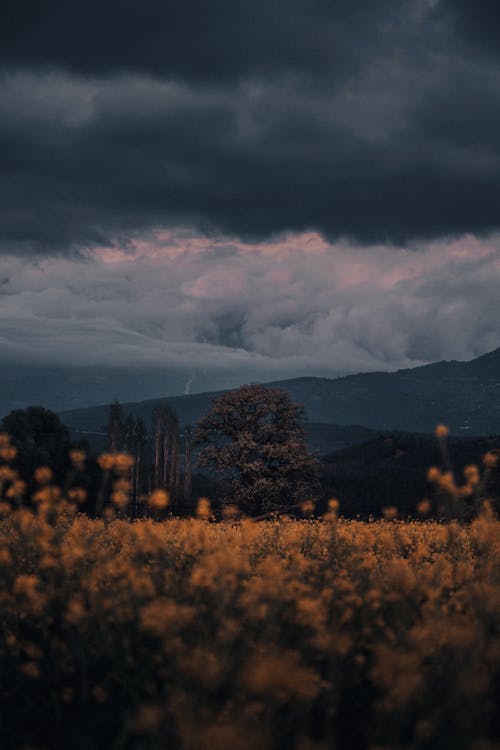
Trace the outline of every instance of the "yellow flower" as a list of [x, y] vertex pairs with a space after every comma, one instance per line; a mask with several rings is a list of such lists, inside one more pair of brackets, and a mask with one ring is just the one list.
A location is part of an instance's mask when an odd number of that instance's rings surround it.
[[170, 496], [168, 492], [162, 489], [158, 489], [153, 491], [149, 497], [148, 502], [151, 508], [160, 509], [166, 508], [169, 504], [170, 500]]
[[206, 519], [210, 518], [211, 511], [211, 507], [209, 499], [205, 497], [202, 497], [198, 499], [196, 514], [199, 518]]
[[443, 439], [447, 437], [449, 433], [449, 429], [446, 425], [442, 424], [438, 424], [435, 429], [435, 436], [439, 439]]
[[14, 591], [16, 594], [23, 595], [28, 597], [32, 597], [36, 595], [37, 589], [39, 583], [39, 579], [35, 575], [25, 574], [20, 574], [16, 579], [14, 583]]
[[119, 453], [114, 456], [114, 467], [116, 471], [121, 472], [125, 472], [129, 470], [133, 466], [134, 462], [134, 457], [130, 455], [123, 453]]
[[17, 477], [17, 473], [10, 467], [3, 465], [5, 466], [0, 466], [0, 481], [14, 481]]
[[106, 521], [111, 522], [115, 517], [115, 513], [113, 509], [113, 508], [108, 506], [104, 509], [103, 513], [103, 517]]
[[227, 520], [231, 520], [237, 518], [239, 514], [238, 506], [234, 504], [229, 504], [224, 507], [223, 513], [223, 517]]
[[15, 498], [21, 497], [25, 494], [26, 488], [26, 483], [21, 480], [17, 480], [10, 486], [6, 492], [6, 497], [10, 499]]
[[318, 694], [320, 687], [320, 680], [318, 675], [309, 667], [301, 663], [300, 653], [291, 650], [286, 652], [270, 651], [256, 654], [249, 661], [240, 678], [245, 689], [251, 693], [281, 703], [285, 703], [291, 699], [306, 701], [311, 701]]
[[0, 447], [0, 458], [8, 462], [14, 460], [17, 454], [17, 450], [14, 446], [8, 445], [4, 445]]
[[85, 451], [79, 449], [75, 449], [70, 451], [70, 459], [74, 467], [79, 470], [83, 470], [86, 458], [86, 454]]
[[53, 486], [46, 486], [36, 492], [33, 496], [33, 500], [38, 503], [50, 503], [55, 501], [59, 499], [61, 495], [60, 487]]
[[140, 618], [141, 624], [144, 630], [156, 636], [162, 636], [181, 628], [186, 624], [192, 621], [193, 615], [193, 611], [190, 607], [175, 603], [174, 601], [157, 598], [152, 600], [141, 609], [140, 614]]
[[457, 487], [454, 481], [453, 474], [450, 472], [444, 472], [440, 477], [438, 481], [438, 485], [440, 489], [451, 494], [455, 493], [457, 491]]
[[394, 520], [397, 516], [397, 512], [398, 514], [397, 508], [394, 506], [389, 506], [382, 509], [382, 513], [385, 519], [388, 520]]
[[127, 505], [129, 501], [129, 497], [127, 493], [120, 490], [116, 490], [111, 495], [111, 499], [114, 504], [119, 507], [123, 508]]
[[330, 498], [328, 501], [328, 507], [329, 511], [334, 512], [338, 511], [340, 506], [340, 501], [336, 498]]
[[125, 478], [119, 478], [114, 482], [113, 487], [116, 490], [120, 490], [126, 492], [130, 492], [131, 488], [131, 484], [129, 480]]
[[48, 484], [53, 478], [53, 472], [51, 468], [47, 466], [43, 466], [37, 468], [34, 473], [34, 478], [37, 483], [42, 484]]
[[72, 487], [68, 492], [68, 497], [72, 502], [82, 503], [86, 500], [87, 496], [87, 492], [84, 488], [80, 487]]
[[469, 484], [475, 486], [479, 483], [480, 479], [478, 466], [474, 465], [469, 465], [464, 468], [464, 476]]
[[441, 477], [442, 473], [437, 467], [433, 466], [428, 469], [427, 474], [427, 480], [434, 483], [439, 481]]
[[429, 500], [427, 499], [423, 499], [417, 506], [417, 512], [422, 515], [428, 514], [431, 508], [431, 504]]
[[490, 451], [485, 454], [484, 455], [482, 459], [483, 463], [486, 468], [493, 468], [497, 465], [498, 461], [498, 455]]
[[103, 453], [97, 458], [97, 462], [100, 467], [103, 471], [109, 471], [113, 468], [114, 464], [114, 454]]
[[73, 625], [77, 625], [81, 622], [85, 615], [85, 607], [80, 597], [73, 597], [69, 602], [66, 611], [65, 616], [65, 620], [69, 623]]

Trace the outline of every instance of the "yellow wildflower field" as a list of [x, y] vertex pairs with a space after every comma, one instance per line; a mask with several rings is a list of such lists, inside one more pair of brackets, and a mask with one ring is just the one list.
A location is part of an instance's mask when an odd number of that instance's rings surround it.
[[500, 722], [497, 711], [500, 685], [500, 524], [488, 508], [471, 524], [386, 520], [366, 522], [337, 519], [335, 505], [325, 520], [225, 521], [216, 524], [205, 518], [156, 520], [93, 520], [77, 513], [70, 503], [51, 513], [44, 499], [36, 514], [24, 508], [5, 511], [0, 526], [0, 679], [1, 683], [0, 740], [2, 748], [50, 749], [55, 748], [169, 748], [195, 750], [293, 750], [440, 748], [490, 750], [500, 747]]

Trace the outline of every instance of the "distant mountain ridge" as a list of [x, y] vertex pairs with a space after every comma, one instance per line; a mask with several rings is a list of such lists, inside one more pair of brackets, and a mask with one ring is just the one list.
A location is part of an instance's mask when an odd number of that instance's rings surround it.
[[[365, 373], [331, 379], [311, 377], [304, 377], [266, 383], [270, 387], [280, 387], [287, 391], [293, 400], [304, 404], [306, 418], [310, 423], [342, 427], [357, 425], [374, 430], [400, 430], [406, 432], [431, 432], [437, 423], [444, 421], [456, 435], [484, 435], [500, 433], [500, 347], [491, 352], [467, 362], [445, 361], [389, 373], [385, 372]], [[166, 404], [175, 410], [182, 426], [193, 425], [209, 410], [212, 399], [223, 391], [216, 391], [190, 395], [151, 399], [144, 401], [123, 404], [124, 411], [142, 416], [148, 425], [155, 405]], [[87, 431], [97, 430], [107, 423], [107, 406], [95, 406], [62, 412], [61, 419], [74, 430]]]

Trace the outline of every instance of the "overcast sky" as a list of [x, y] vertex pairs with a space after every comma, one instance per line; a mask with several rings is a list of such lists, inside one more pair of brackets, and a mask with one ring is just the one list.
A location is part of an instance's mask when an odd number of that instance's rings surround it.
[[231, 372], [238, 379], [393, 369], [445, 358], [468, 359], [500, 345], [500, 3], [481, 0], [216, 0], [68, 1], [8, 0], [3, 3], [0, 42], [0, 355], [4, 361], [79, 364], [145, 364]]

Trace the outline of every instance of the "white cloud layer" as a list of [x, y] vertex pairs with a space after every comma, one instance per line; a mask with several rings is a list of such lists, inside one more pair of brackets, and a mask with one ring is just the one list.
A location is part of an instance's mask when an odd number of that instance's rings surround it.
[[267, 379], [307, 375], [334, 376], [341, 373], [409, 367], [441, 359], [468, 359], [500, 346], [500, 237], [481, 240], [471, 237], [408, 249], [381, 246], [361, 249], [345, 243], [330, 245], [314, 234], [289, 237], [273, 243], [250, 246], [228, 241], [210, 241], [178, 232], [153, 236], [129, 244], [126, 252], [109, 248], [81, 259], [57, 257], [36, 261], [5, 256], [0, 259], [0, 353], [3, 361], [84, 365], [136, 365], [184, 368], [193, 372], [222, 372], [233, 380]]

